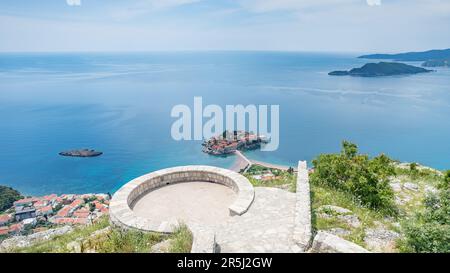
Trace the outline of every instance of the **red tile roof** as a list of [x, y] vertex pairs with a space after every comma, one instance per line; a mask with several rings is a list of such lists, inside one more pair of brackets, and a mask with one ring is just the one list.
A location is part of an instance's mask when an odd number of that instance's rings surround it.
[[47, 206], [48, 202], [47, 200], [38, 200], [40, 201], [36, 201], [33, 205], [35, 208]]
[[71, 224], [75, 221], [73, 220], [75, 219], [67, 217], [63, 217], [61, 218], [57, 218], [52, 221], [56, 224]]
[[36, 201], [36, 198], [23, 198], [25, 199], [21, 199], [14, 202], [14, 205], [20, 204], [24, 204], [31, 203], [34, 201]]
[[51, 211], [53, 210], [52, 206], [48, 205], [50, 206], [47, 206], [37, 209], [38, 211], [45, 212]]
[[77, 218], [73, 219], [73, 224], [80, 224], [84, 225], [88, 223], [88, 221], [87, 217], [79, 217], [81, 218]]
[[7, 235], [9, 231], [9, 228], [7, 227], [0, 227], [0, 235]]
[[78, 218], [82, 217], [86, 217], [89, 216], [90, 212], [88, 209], [84, 208], [76, 210], [73, 214], [74, 217], [78, 217]]
[[10, 222], [9, 221], [13, 218], [9, 215], [0, 215], [0, 223]]
[[43, 199], [50, 201], [54, 199], [57, 199], [58, 196], [56, 194], [52, 194], [50, 195], [44, 196]]
[[63, 217], [67, 217], [69, 215], [70, 211], [73, 208], [69, 206], [66, 206], [64, 207], [57, 212], [57, 216]]
[[20, 231], [22, 229], [22, 225], [19, 223], [15, 224], [14, 224], [9, 227], [9, 232], [12, 232], [10, 233]]
[[80, 199], [77, 199], [73, 201], [70, 205], [72, 207], [76, 207], [82, 204], [84, 204], [84, 200]]

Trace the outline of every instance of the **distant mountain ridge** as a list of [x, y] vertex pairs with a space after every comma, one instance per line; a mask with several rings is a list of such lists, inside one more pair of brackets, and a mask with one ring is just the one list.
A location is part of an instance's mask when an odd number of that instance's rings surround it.
[[432, 50], [421, 52], [411, 52], [395, 54], [378, 54], [362, 55], [357, 58], [372, 59], [390, 59], [398, 61], [423, 61], [443, 59], [450, 59], [450, 49], [445, 49], [441, 50]]
[[432, 72], [432, 70], [425, 69], [420, 67], [413, 66], [401, 63], [387, 62], [381, 62], [377, 63], [369, 63], [360, 68], [354, 68], [349, 71], [334, 71], [329, 73], [329, 75], [334, 76], [348, 76], [369, 77], [392, 76], [399, 75], [403, 75], [423, 73]]
[[421, 52], [411, 52], [395, 54], [375, 54], [359, 56], [358, 58], [369, 59], [388, 59], [398, 61], [423, 61], [422, 66], [429, 67], [450, 66], [450, 49], [445, 49], [441, 50], [432, 50]]

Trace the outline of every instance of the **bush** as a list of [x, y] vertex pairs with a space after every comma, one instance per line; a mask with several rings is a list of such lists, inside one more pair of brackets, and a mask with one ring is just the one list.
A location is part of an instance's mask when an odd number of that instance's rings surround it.
[[0, 184], [0, 212], [2, 212], [12, 207], [14, 202], [23, 198], [21, 194], [16, 190], [10, 187], [2, 186]]
[[449, 189], [450, 187], [450, 170], [447, 170], [445, 173], [443, 182], [442, 183], [440, 186], [440, 188], [445, 189]]
[[417, 213], [412, 221], [405, 222], [405, 238], [401, 246], [402, 251], [407, 252], [432, 253], [450, 253], [450, 189], [444, 189], [437, 195], [431, 195], [426, 198], [424, 202], [426, 208], [424, 212]]
[[394, 194], [389, 184], [389, 176], [395, 175], [395, 170], [392, 164], [392, 160], [385, 155], [381, 155], [372, 159], [365, 155], [358, 154], [358, 147], [352, 143], [344, 141], [342, 145], [342, 150], [340, 154], [324, 154], [313, 160], [314, 172], [311, 176], [311, 182], [331, 187], [335, 189], [351, 193], [361, 204], [372, 209], [378, 209], [390, 214], [395, 213], [394, 198]]

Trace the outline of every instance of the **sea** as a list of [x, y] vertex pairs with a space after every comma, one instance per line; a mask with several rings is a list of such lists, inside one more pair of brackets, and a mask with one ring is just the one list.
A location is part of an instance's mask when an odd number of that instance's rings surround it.
[[[27, 195], [43, 195], [53, 193], [112, 193], [133, 178], [163, 168], [182, 165], [204, 164], [228, 168], [233, 165], [236, 156], [218, 157], [202, 153], [201, 141], [175, 140], [171, 135], [171, 128], [176, 119], [170, 115], [175, 105], [186, 105], [193, 108], [194, 97], [202, 97], [204, 106], [211, 104], [222, 106], [231, 105], [279, 105], [279, 148], [273, 152], [253, 151], [245, 153], [249, 158], [281, 165], [296, 166], [299, 160], [307, 160], [310, 166], [313, 159], [322, 153], [339, 153], [342, 140], [348, 140], [358, 144], [360, 152], [374, 156], [384, 153], [397, 161], [416, 162], [442, 170], [450, 168], [450, 68], [436, 68], [435, 72], [415, 75], [369, 78], [328, 76], [328, 72], [335, 70], [347, 70], [373, 61], [358, 59], [358, 53], [258, 52], [150, 52], [128, 53], [0, 53], [0, 184], [13, 187]], [[104, 152], [102, 156], [90, 158], [61, 157], [58, 152], [81, 148], [90, 148]]]

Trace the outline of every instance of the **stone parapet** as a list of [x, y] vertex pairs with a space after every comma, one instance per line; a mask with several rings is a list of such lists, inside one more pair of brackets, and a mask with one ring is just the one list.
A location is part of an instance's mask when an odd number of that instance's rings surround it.
[[309, 176], [306, 161], [300, 161], [298, 165], [297, 183], [296, 192], [296, 202], [294, 220], [294, 226], [293, 239], [299, 248], [299, 252], [304, 252], [310, 247], [312, 239], [311, 209], [310, 187], [309, 180]]
[[[158, 222], [138, 216], [133, 212], [133, 207], [137, 200], [149, 192], [158, 188], [177, 183], [194, 182], [207, 182], [220, 184], [229, 187], [236, 193], [237, 197], [235, 201], [229, 206], [230, 215], [242, 215], [248, 210], [252, 203], [255, 195], [253, 187], [245, 177], [232, 171], [216, 167], [194, 165], [196, 166], [184, 166], [165, 169], [157, 171], [144, 175], [133, 180], [121, 187], [113, 196], [110, 203], [110, 219], [113, 224], [122, 228], [163, 233], [171, 233], [179, 224], [175, 219], [166, 221]], [[209, 243], [214, 236], [209, 236], [193, 231], [195, 245], [210, 245]], [[200, 251], [201, 248], [195, 247], [194, 251]]]

